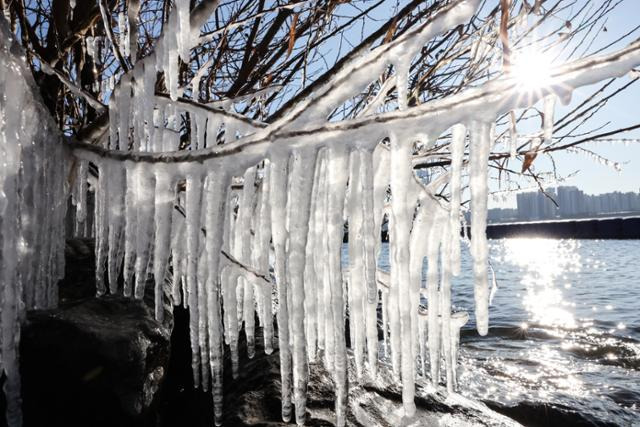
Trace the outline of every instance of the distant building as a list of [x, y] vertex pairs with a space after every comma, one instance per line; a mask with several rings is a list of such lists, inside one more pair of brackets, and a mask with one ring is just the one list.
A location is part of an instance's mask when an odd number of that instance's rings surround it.
[[[489, 209], [488, 218], [490, 222], [529, 221], [599, 216], [609, 214], [619, 214], [640, 213], [640, 193], [630, 192], [615, 192], [596, 195], [589, 195], [574, 186], [562, 186], [555, 189], [548, 189], [545, 194], [539, 191], [525, 192], [517, 194], [517, 209]], [[556, 200], [557, 207], [551, 199]]]

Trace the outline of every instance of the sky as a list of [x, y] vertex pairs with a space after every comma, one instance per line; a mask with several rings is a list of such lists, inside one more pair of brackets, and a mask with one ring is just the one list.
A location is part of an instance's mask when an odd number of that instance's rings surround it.
[[[552, 156], [559, 175], [569, 178], [558, 184], [576, 186], [588, 194], [598, 194], [616, 191], [631, 191], [638, 192], [640, 188], [640, 140], [626, 143], [588, 143], [581, 146], [613, 162], [618, 163], [621, 167], [620, 172], [610, 165], [604, 164], [585, 154], [564, 152], [557, 152]], [[614, 97], [589, 123], [585, 129], [597, 128], [609, 123], [597, 133], [630, 126], [640, 123], [640, 81]], [[625, 0], [610, 14], [606, 27], [608, 31], [600, 35], [592, 49], [596, 50], [607, 45], [639, 24], [640, 8], [640, 0]], [[555, 114], [556, 118], [573, 108], [586, 99], [591, 92], [589, 86], [574, 91], [571, 102], [567, 106], [557, 105]], [[515, 207], [515, 194], [503, 199], [490, 201], [490, 207]], [[636, 40], [640, 35], [637, 31], [605, 52], [617, 50]], [[640, 130], [617, 134], [610, 138], [640, 139]], [[535, 161], [539, 170], [551, 168], [551, 161], [543, 157]], [[618, 87], [629, 82], [631, 77], [623, 76], [613, 86]], [[586, 0], [577, 0], [578, 6]]]
[[[634, 142], [627, 145], [618, 143], [614, 144], [601, 143], [597, 144], [587, 144], [583, 146], [611, 160], [622, 164], [622, 171], [618, 172], [610, 166], [603, 165], [583, 155], [567, 153], [559, 153], [555, 155], [557, 167], [565, 174], [578, 170], [578, 174], [566, 184], [577, 186], [587, 193], [596, 194], [614, 191], [638, 191], [640, 187], [640, 142]], [[615, 97], [610, 102], [593, 121], [593, 127], [610, 121], [611, 125], [604, 129], [620, 128], [640, 123], [640, 82]], [[608, 32], [602, 35], [599, 45], [604, 46], [614, 39], [630, 30], [639, 24], [640, 10], [640, 0], [627, 0], [611, 13], [607, 26]], [[575, 92], [570, 107], [584, 100], [586, 91], [582, 89]], [[619, 135], [620, 138], [640, 138], [640, 131], [636, 130]], [[640, 34], [636, 33], [624, 41], [628, 43], [633, 42]], [[628, 82], [630, 78], [626, 76], [619, 79], [621, 84]]]

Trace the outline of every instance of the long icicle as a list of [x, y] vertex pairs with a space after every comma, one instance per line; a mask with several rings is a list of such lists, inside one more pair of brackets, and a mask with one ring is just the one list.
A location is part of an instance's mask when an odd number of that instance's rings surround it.
[[399, 294], [398, 301], [399, 309], [400, 331], [402, 396], [405, 415], [409, 417], [413, 416], [416, 410], [414, 401], [415, 387], [415, 361], [413, 357], [411, 327], [410, 281], [409, 264], [405, 261], [409, 259], [410, 230], [413, 211], [413, 206], [410, 205], [407, 190], [410, 186], [413, 172], [411, 166], [411, 144], [406, 140], [401, 140], [392, 135], [391, 140], [391, 180], [393, 227], [390, 241], [391, 267], [395, 272], [392, 276], [391, 289], [397, 289]]
[[288, 284], [286, 283], [285, 262], [285, 245], [288, 237], [285, 223], [286, 211], [288, 157], [283, 153], [272, 154], [270, 161], [270, 191], [272, 215], [272, 237], [275, 254], [275, 276], [278, 293], [278, 310], [277, 315], [280, 361], [281, 380], [282, 420], [288, 423], [291, 418], [291, 356], [289, 344], [288, 308], [287, 303]]
[[155, 235], [153, 262], [155, 286], [154, 290], [155, 312], [155, 319], [161, 322], [164, 320], [164, 307], [163, 303], [165, 274], [171, 246], [172, 212], [175, 200], [175, 184], [170, 174], [168, 166], [164, 165], [155, 165], [155, 206], [154, 213]]
[[349, 323], [351, 330], [351, 340], [354, 345], [356, 375], [359, 380], [362, 376], [364, 361], [364, 352], [366, 332], [366, 326], [363, 313], [364, 303], [366, 301], [365, 286], [363, 239], [363, 227], [362, 192], [361, 159], [360, 150], [353, 150], [350, 154], [348, 203], [349, 221], [348, 233], [349, 263]]
[[471, 210], [471, 254], [473, 258], [474, 286], [476, 324], [478, 333], [483, 336], [487, 334], [489, 317], [488, 311], [489, 301], [489, 294], [487, 270], [488, 256], [488, 249], [486, 233], [487, 209], [487, 202], [488, 158], [490, 151], [490, 124], [485, 122], [478, 122], [474, 121], [471, 125], [470, 170]]
[[197, 388], [200, 383], [200, 365], [199, 332], [198, 299], [197, 291], [198, 287], [197, 280], [197, 261], [199, 244], [200, 228], [202, 184], [200, 175], [194, 171], [190, 171], [187, 175], [186, 180], [186, 210], [185, 214], [186, 220], [187, 260], [187, 285], [190, 320], [190, 334], [192, 353], [192, 365], [194, 384]]
[[205, 193], [206, 207], [206, 247], [208, 270], [206, 289], [207, 305], [209, 313], [208, 320], [209, 348], [210, 355], [209, 357], [212, 376], [212, 387], [215, 421], [216, 426], [222, 425], [223, 385], [222, 381], [223, 367], [223, 359], [222, 320], [220, 302], [219, 270], [220, 262], [220, 251], [222, 247], [225, 222], [225, 212], [229, 180], [225, 172], [212, 172], [208, 175]]
[[304, 320], [304, 301], [305, 297], [304, 290], [305, 252], [309, 227], [309, 218], [314, 169], [317, 153], [314, 149], [300, 149], [294, 151], [292, 155], [291, 174], [291, 183], [288, 200], [290, 217], [289, 228], [289, 246], [287, 251], [288, 267], [290, 272], [291, 306], [289, 307], [291, 314], [293, 378], [293, 385], [296, 422], [299, 426], [305, 423], [308, 374], [308, 367]]
[[331, 146], [329, 150], [328, 177], [328, 213], [327, 222], [329, 278], [331, 289], [331, 308], [333, 320], [334, 348], [334, 376], [336, 399], [335, 403], [336, 421], [336, 426], [344, 426], [346, 422], [346, 416], [348, 385], [345, 335], [344, 324], [344, 301], [341, 262], [341, 252], [344, 229], [344, 223], [343, 214], [348, 173], [348, 154], [345, 148], [341, 146]]

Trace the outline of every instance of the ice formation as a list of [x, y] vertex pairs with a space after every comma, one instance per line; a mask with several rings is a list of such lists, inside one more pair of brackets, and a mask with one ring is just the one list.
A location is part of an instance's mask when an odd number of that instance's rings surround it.
[[[7, 422], [9, 426], [20, 426], [22, 422], [18, 352], [21, 322], [27, 309], [45, 309], [57, 306], [57, 283], [64, 275], [64, 256], [65, 238], [64, 219], [66, 215], [68, 187], [78, 183], [68, 181], [69, 154], [53, 120], [41, 101], [34, 81], [24, 58], [13, 53], [15, 42], [4, 19], [0, 16], [0, 327], [0, 371], [5, 373], [4, 391], [7, 401]], [[81, 203], [79, 211], [86, 214], [86, 201], [75, 198], [76, 203]]]
[[[560, 69], [545, 94], [523, 97], [508, 76], [446, 98], [409, 108], [407, 100], [407, 78], [412, 58], [430, 38], [467, 21], [478, 8], [479, 0], [458, 0], [442, 8], [431, 19], [390, 42], [342, 64], [332, 77], [271, 125], [251, 120], [226, 109], [202, 105], [181, 97], [177, 71], [178, 57], [188, 62], [190, 50], [198, 41], [199, 29], [218, 4], [203, 1], [189, 13], [188, 2], [179, 0], [154, 53], [135, 62], [135, 16], [121, 17], [121, 36], [133, 38], [127, 45], [134, 67], [120, 77], [109, 103], [110, 129], [100, 145], [65, 144], [46, 129], [55, 127], [34, 99], [29, 73], [22, 60], [8, 52], [12, 40], [3, 26], [0, 57], [0, 156], [5, 163], [0, 171], [2, 331], [1, 367], [7, 375], [10, 426], [20, 426], [16, 344], [19, 336], [19, 320], [25, 308], [44, 308], [56, 305], [55, 284], [62, 274], [66, 193], [72, 194], [76, 234], [95, 234], [97, 295], [114, 292], [142, 299], [149, 276], [153, 276], [156, 318], [163, 319], [166, 274], [173, 274], [173, 287], [168, 291], [174, 303], [189, 307], [193, 378], [199, 387], [212, 390], [216, 423], [222, 422], [222, 364], [225, 345], [230, 349], [233, 377], [239, 374], [238, 334], [245, 333], [249, 358], [255, 354], [255, 327], [263, 327], [266, 353], [278, 346], [282, 380], [282, 419], [304, 424], [309, 362], [320, 361], [334, 374], [337, 426], [346, 424], [348, 387], [345, 312], [348, 316], [357, 378], [376, 375], [379, 358], [377, 311], [382, 313], [383, 352], [401, 383], [405, 415], [414, 414], [415, 375], [425, 373], [427, 359], [431, 381], [438, 386], [443, 370], [448, 391], [455, 391], [459, 331], [469, 314], [451, 312], [451, 279], [460, 272], [461, 189], [468, 184], [471, 192], [471, 248], [475, 286], [475, 319], [479, 334], [487, 334], [489, 297], [486, 235], [488, 161], [493, 142], [491, 127], [498, 115], [553, 95], [612, 76], [621, 75], [640, 63], [638, 44], [594, 62], [576, 62]], [[373, 107], [354, 119], [327, 123], [328, 112], [366, 87], [390, 65], [394, 67], [400, 109], [378, 114]], [[416, 142], [426, 135], [443, 135], [451, 128], [450, 168], [426, 184], [415, 175], [412, 162]], [[376, 269], [384, 217], [389, 225], [391, 273]], [[88, 229], [87, 184], [90, 163], [98, 167], [93, 231]], [[551, 138], [553, 97], [546, 98], [544, 138]], [[154, 94], [156, 72], [165, 73], [169, 96]], [[349, 232], [349, 266], [341, 266], [345, 222]], [[22, 74], [24, 84], [7, 83], [6, 75]], [[420, 275], [425, 258], [428, 264], [426, 284]], [[436, 195], [447, 184], [451, 198]], [[188, 131], [181, 134], [180, 122], [190, 123]], [[273, 308], [277, 321], [277, 344], [273, 324]], [[25, 126], [37, 120], [44, 128]], [[123, 289], [118, 289], [118, 276], [124, 277]], [[426, 296], [427, 308], [419, 305]]]

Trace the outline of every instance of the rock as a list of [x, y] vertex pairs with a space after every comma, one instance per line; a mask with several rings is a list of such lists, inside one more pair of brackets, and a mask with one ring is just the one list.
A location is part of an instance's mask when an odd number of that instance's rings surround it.
[[595, 426], [604, 427], [614, 427], [620, 425], [614, 422], [605, 422], [595, 419], [587, 414], [582, 414], [574, 409], [564, 405], [555, 403], [551, 404], [543, 402], [531, 402], [525, 401], [519, 402], [513, 405], [506, 405], [498, 402], [486, 401], [487, 406], [496, 411], [519, 421], [530, 427], [563, 427], [567, 426], [582, 427], [591, 427]]
[[[358, 383], [352, 374], [355, 370], [354, 366], [350, 366], [349, 410], [347, 424], [351, 426], [383, 427], [409, 426], [519, 426], [513, 420], [493, 411], [483, 404], [457, 396], [447, 398], [441, 391], [435, 392], [419, 380], [417, 384], [417, 415], [410, 419], [403, 418], [400, 386], [385, 364], [381, 364], [379, 375], [375, 380]], [[265, 354], [262, 345], [263, 340], [260, 328], [256, 328], [256, 356], [249, 360], [246, 353], [244, 331], [240, 331], [240, 370], [238, 378], [232, 379], [227, 347], [225, 351], [224, 400], [223, 425], [236, 427], [247, 426], [287, 426], [292, 424], [281, 421], [279, 355], [277, 350], [270, 355]], [[176, 325], [172, 340], [184, 335], [183, 342], [173, 341], [175, 352], [171, 361], [181, 359], [182, 374], [176, 375], [177, 370], [171, 367], [167, 383], [168, 393], [163, 394], [161, 407], [163, 411], [161, 427], [181, 425], [192, 427], [208, 427], [213, 425], [212, 395], [191, 388], [190, 373], [188, 366], [189, 353], [179, 356], [177, 352], [184, 352], [177, 345], [188, 345], [187, 316], [183, 309], [176, 308]], [[326, 371], [321, 362], [310, 365], [310, 379], [308, 387], [307, 413], [306, 426], [334, 426], [335, 421], [333, 381], [330, 373]]]
[[24, 426], [135, 426], [156, 425], [156, 411], [154, 400], [162, 384], [169, 363], [172, 316], [168, 315], [164, 324], [155, 321], [150, 294], [147, 303], [116, 295], [95, 298], [93, 250], [90, 241], [74, 240], [68, 243], [66, 253], [67, 265], [65, 278], [60, 284], [60, 304], [58, 309], [28, 312], [23, 326], [20, 352], [23, 395]]

